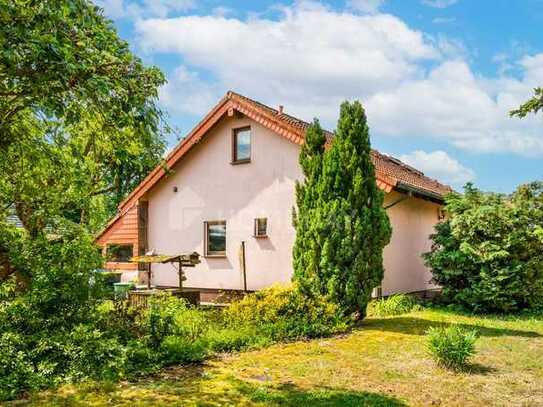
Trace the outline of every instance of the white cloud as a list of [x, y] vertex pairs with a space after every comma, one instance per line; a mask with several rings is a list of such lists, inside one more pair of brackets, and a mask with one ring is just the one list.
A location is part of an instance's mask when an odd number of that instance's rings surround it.
[[400, 156], [400, 160], [424, 172], [428, 176], [436, 179], [442, 182], [450, 184], [457, 188], [463, 186], [466, 182], [475, 180], [475, 175], [474, 171], [466, 167], [450, 156], [444, 151], [439, 150], [431, 152], [417, 150], [408, 154]]
[[168, 83], [160, 89], [160, 100], [162, 105], [172, 114], [185, 114], [200, 115], [208, 111], [215, 105], [222, 95], [222, 90], [217, 87], [202, 80], [197, 72], [191, 71], [186, 67], [182, 65], [175, 69], [168, 79]]
[[385, 0], [348, 0], [348, 4], [352, 9], [360, 11], [364, 13], [374, 13], [378, 12], [380, 8], [385, 2]]
[[385, 135], [396, 136], [416, 136], [437, 139], [467, 150], [487, 152], [512, 152], [528, 156], [543, 156], [543, 121], [541, 117], [528, 117], [523, 120], [510, 118], [508, 114], [511, 109], [521, 104], [530, 92], [530, 83], [541, 83], [543, 63], [543, 58], [528, 57], [523, 60], [524, 78], [520, 80], [504, 77], [492, 80], [476, 77], [464, 61], [447, 61], [431, 71], [425, 79], [405, 82], [391, 91], [377, 92], [367, 100], [367, 110], [373, 126]]
[[428, 6], [436, 8], [446, 8], [457, 3], [459, 1], [457, 0], [421, 0], [421, 3]]
[[183, 12], [187, 11], [195, 7], [195, 0], [111, 0], [95, 0], [96, 4], [104, 9], [106, 15], [113, 19], [120, 19], [125, 18], [136, 19], [156, 17], [161, 18], [167, 17], [170, 13]]
[[140, 45], [149, 53], [176, 53], [182, 55], [185, 64], [212, 72], [225, 91], [231, 88], [271, 103], [284, 103], [291, 112], [310, 118], [317, 114], [333, 123], [340, 101], [348, 97], [366, 97], [379, 90], [392, 88], [406, 78], [423, 75], [418, 63], [423, 60], [440, 59], [440, 51], [419, 32], [411, 29], [398, 18], [388, 15], [361, 15], [334, 12], [305, 2], [291, 9], [284, 9], [283, 19], [275, 20], [257, 17], [246, 20], [216, 16], [192, 16], [167, 19], [149, 19], [136, 24]]
[[[182, 57], [184, 66], [170, 76], [170, 83], [162, 90], [162, 100], [178, 113], [202, 114], [230, 88], [268, 104], [283, 104], [288, 113], [307, 119], [318, 116], [327, 127], [334, 128], [340, 102], [346, 99], [360, 99], [366, 106], [373, 136], [418, 137], [456, 146], [471, 151], [494, 152], [512, 152], [525, 155], [543, 156], [543, 116], [534, 116], [523, 119], [509, 118], [508, 112], [530, 96], [534, 87], [543, 83], [543, 54], [527, 56], [513, 63], [520, 76], [515, 77], [504, 73], [494, 78], [475, 74], [466, 60], [468, 52], [461, 43], [442, 36], [432, 37], [411, 28], [397, 17], [384, 14], [360, 14], [334, 11], [316, 3], [304, 2], [283, 10], [283, 15], [275, 19], [255, 15], [245, 20], [215, 15], [142, 20], [136, 23], [139, 46], [149, 53], [174, 53]], [[197, 72], [206, 72], [205, 79]]]

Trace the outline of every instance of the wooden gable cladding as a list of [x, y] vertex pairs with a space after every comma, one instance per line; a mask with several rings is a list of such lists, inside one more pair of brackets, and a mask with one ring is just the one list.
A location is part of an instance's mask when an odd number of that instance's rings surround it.
[[[133, 245], [133, 256], [138, 256], [141, 249], [140, 247], [139, 230], [141, 226], [139, 219], [139, 205], [133, 205], [132, 207], [122, 214], [118, 215], [108, 226], [104, 232], [99, 237], [96, 241], [97, 244], [105, 248], [109, 244], [129, 244]], [[131, 270], [136, 270], [139, 266], [134, 263], [127, 263], [107, 262], [104, 266], [108, 269]]]

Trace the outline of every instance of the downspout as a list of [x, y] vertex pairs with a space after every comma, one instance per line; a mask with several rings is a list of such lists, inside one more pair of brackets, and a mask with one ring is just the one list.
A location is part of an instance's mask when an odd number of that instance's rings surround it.
[[240, 263], [243, 279], [243, 288], [244, 292], [247, 292], [247, 286], [246, 269], [245, 248], [245, 241], [241, 241], [240, 254]]

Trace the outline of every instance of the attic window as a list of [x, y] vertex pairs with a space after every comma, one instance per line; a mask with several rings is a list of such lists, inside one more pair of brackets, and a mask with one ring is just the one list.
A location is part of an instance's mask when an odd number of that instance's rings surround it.
[[251, 156], [251, 131], [250, 127], [244, 127], [242, 128], [238, 128], [233, 130], [232, 141], [232, 163], [235, 164], [246, 163], [250, 162]]
[[267, 218], [256, 218], [254, 222], [254, 237], [267, 237]]
[[133, 244], [109, 244], [107, 246], [106, 257], [108, 262], [115, 262], [124, 263], [129, 262], [133, 255]]

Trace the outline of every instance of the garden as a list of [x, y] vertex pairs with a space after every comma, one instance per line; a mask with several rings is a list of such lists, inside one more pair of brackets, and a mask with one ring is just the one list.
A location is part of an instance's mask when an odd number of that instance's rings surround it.
[[[371, 315], [349, 333], [326, 338], [277, 344], [241, 353], [224, 353], [208, 359], [201, 364], [171, 367], [135, 381], [107, 382], [88, 382], [76, 385], [65, 385], [55, 390], [34, 394], [27, 403], [32, 405], [175, 405], [198, 406], [242, 405], [253, 406], [275, 405], [290, 406], [310, 405], [319, 406], [424, 406], [428, 405], [457, 406], [493, 405], [498, 406], [540, 406], [543, 402], [542, 382], [543, 372], [543, 317], [525, 316], [473, 315], [449, 308], [420, 308], [404, 314], [384, 317]], [[428, 350], [428, 328], [459, 326], [466, 330], [478, 332], [476, 351], [467, 370], [456, 371], [440, 367], [433, 360]]]
[[[435, 299], [423, 301], [403, 294], [374, 300], [371, 293], [383, 281], [383, 250], [390, 240], [392, 229], [383, 204], [384, 193], [376, 185], [366, 113], [359, 101], [341, 103], [334, 141], [328, 140], [317, 119], [307, 129], [299, 160], [305, 178], [296, 185], [296, 207], [292, 214], [297, 237], [293, 249], [293, 282], [286, 286], [273, 286], [246, 296], [223, 307], [196, 307], [166, 293], [151, 298], [147, 306], [135, 307], [114, 296], [101, 270], [105, 260], [94, 239], [121, 202], [163, 159], [169, 126], [158, 103], [158, 91], [166, 81], [161, 71], [137, 58], [96, 4], [86, 0], [41, 1], [0, 0], [0, 288], [0, 401], [17, 405], [364, 405], [387, 406], [418, 405], [543, 405], [543, 182], [521, 185], [511, 194], [482, 192], [469, 183], [462, 193], [451, 193], [444, 202], [445, 218], [435, 227], [431, 249], [423, 258], [443, 293]], [[512, 113], [521, 116], [541, 110], [540, 89], [534, 98]]]

